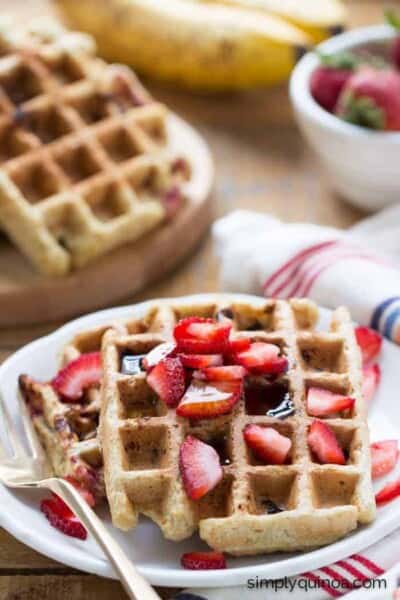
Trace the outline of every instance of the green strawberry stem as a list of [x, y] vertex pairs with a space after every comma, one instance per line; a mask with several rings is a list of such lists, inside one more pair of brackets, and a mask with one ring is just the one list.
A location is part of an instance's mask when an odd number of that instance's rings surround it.
[[359, 64], [360, 60], [354, 53], [346, 51], [342, 52], [332, 55], [327, 55], [319, 51], [316, 51], [322, 65], [338, 69], [355, 70]]
[[343, 100], [342, 107], [337, 115], [349, 123], [376, 130], [385, 130], [386, 120], [384, 112], [371, 98], [365, 97], [354, 97], [350, 91]]
[[391, 9], [386, 9], [384, 12], [386, 22], [393, 27], [398, 30], [400, 30], [400, 18], [397, 12]]

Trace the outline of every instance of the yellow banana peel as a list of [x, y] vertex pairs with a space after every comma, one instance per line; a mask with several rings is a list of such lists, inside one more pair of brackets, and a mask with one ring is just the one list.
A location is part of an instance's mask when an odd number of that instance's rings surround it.
[[241, 90], [280, 83], [287, 79], [299, 56], [310, 44], [309, 37], [302, 31], [277, 16], [237, 6], [228, 6], [181, 0], [55, 0], [70, 25], [93, 35], [97, 41], [100, 51], [107, 59], [130, 64], [140, 73], [192, 89], [210, 91]]
[[282, 18], [306, 32], [312, 40], [314, 44], [318, 43], [338, 32], [344, 29], [347, 18], [347, 12], [343, 3], [339, 0], [185, 0], [191, 2], [202, 2], [200, 3], [223, 4], [253, 10], [261, 11], [262, 13], [271, 14]]

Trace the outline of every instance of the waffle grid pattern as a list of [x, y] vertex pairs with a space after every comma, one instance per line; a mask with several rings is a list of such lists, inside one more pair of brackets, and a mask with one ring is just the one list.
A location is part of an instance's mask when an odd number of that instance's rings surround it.
[[153, 101], [129, 69], [116, 65], [108, 66], [92, 54], [90, 44], [66, 44], [68, 40], [80, 39], [78, 34], [70, 34], [57, 28], [33, 33], [26, 31], [10, 41], [8, 28], [0, 29], [0, 224], [13, 241], [41, 271], [51, 275], [63, 275], [126, 242], [133, 241], [160, 224], [166, 216], [164, 198], [178, 183], [174, 168], [174, 161], [167, 151], [166, 111], [163, 106]]
[[[364, 406], [361, 394], [361, 362], [349, 315], [345, 309], [335, 310], [330, 332], [316, 332], [317, 308], [307, 300], [288, 301], [267, 301], [261, 309], [245, 304], [184, 306], [165, 304], [149, 313], [150, 329], [165, 340], [170, 340], [174, 324], [184, 316], [232, 317], [235, 335], [278, 344], [289, 360], [290, 367], [282, 382], [288, 389], [296, 410], [294, 415], [284, 420], [250, 413], [245, 397], [238, 403], [231, 414], [211, 420], [191, 421], [178, 417], [173, 409], [167, 409], [147, 385], [144, 372], [130, 377], [121, 373], [121, 358], [126, 354], [144, 354], [159, 343], [159, 336], [147, 333], [135, 335], [108, 330], [103, 339], [103, 358], [104, 376], [100, 436], [104, 456], [106, 488], [114, 524], [123, 529], [135, 527], [140, 512], [157, 522], [166, 538], [177, 540], [186, 538], [199, 528], [200, 536], [213, 548], [239, 555], [304, 549], [330, 543], [356, 528], [358, 523], [369, 523], [374, 517], [375, 506], [370, 478], [369, 439]], [[356, 398], [355, 411], [340, 418], [326, 420], [335, 432], [348, 458], [345, 466], [318, 464], [310, 453], [307, 442], [307, 431], [313, 419], [306, 414], [305, 391], [311, 384], [348, 393]], [[213, 445], [219, 453], [224, 473], [223, 479], [217, 487], [198, 502], [190, 501], [185, 494], [179, 472], [179, 448], [189, 433]], [[282, 466], [262, 465], [247, 447], [243, 438], [243, 429], [249, 423], [271, 426], [291, 438], [293, 443], [289, 464]], [[270, 500], [285, 509], [279, 514], [267, 514], [265, 503]]]

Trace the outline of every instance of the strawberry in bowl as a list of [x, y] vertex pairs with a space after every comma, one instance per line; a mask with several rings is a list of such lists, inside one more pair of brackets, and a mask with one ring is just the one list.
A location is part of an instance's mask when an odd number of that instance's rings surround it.
[[296, 117], [301, 130], [320, 159], [330, 185], [344, 198], [358, 207], [367, 210], [378, 210], [399, 201], [400, 193], [400, 182], [398, 178], [398, 166], [400, 159], [400, 75], [398, 57], [400, 53], [399, 31], [390, 25], [379, 25], [354, 30], [338, 35], [318, 46], [317, 51], [308, 53], [298, 63], [291, 77], [290, 94]]

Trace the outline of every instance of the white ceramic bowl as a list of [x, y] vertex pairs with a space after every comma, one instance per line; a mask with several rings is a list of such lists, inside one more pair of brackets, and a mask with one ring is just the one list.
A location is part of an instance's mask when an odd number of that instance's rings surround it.
[[[320, 158], [333, 188], [355, 205], [367, 210], [376, 210], [400, 201], [400, 132], [389, 133], [372, 131], [343, 121], [326, 111], [317, 104], [310, 93], [310, 77], [320, 61], [315, 53], [309, 53], [300, 60], [293, 73], [290, 83], [290, 94], [298, 123], [309, 142]], [[380, 25], [371, 27], [357, 29], [337, 36], [320, 45], [317, 49], [327, 55], [357, 47], [389, 40], [395, 36], [394, 31], [390, 26]]]

